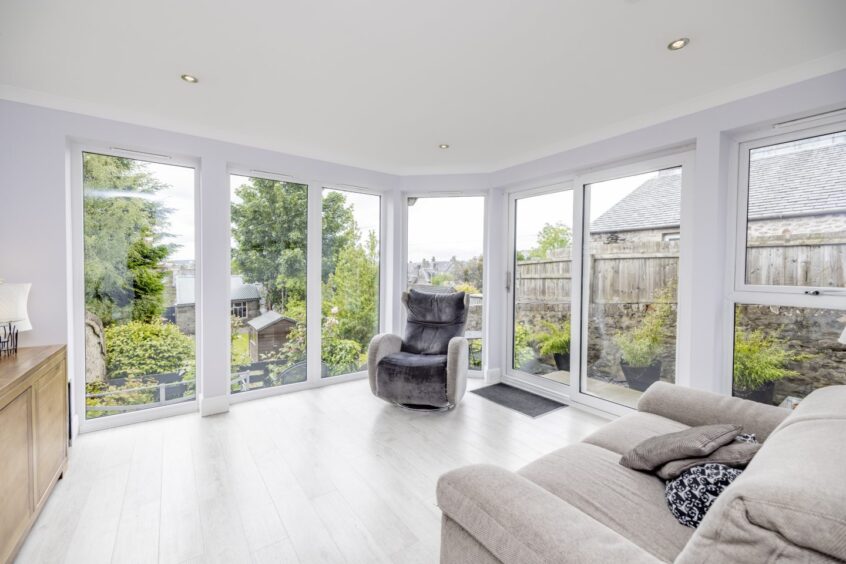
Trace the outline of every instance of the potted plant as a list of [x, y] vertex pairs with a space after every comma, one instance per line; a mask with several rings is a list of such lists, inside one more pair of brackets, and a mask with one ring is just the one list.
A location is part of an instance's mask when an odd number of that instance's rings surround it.
[[666, 326], [673, 313], [672, 306], [670, 300], [675, 291], [675, 285], [671, 284], [663, 290], [642, 320], [640, 324], [630, 331], [616, 335], [614, 341], [621, 353], [621, 368], [630, 388], [640, 391], [644, 391], [653, 383], [660, 379], [662, 363], [659, 358], [665, 339]]
[[557, 370], [570, 371], [570, 355], [571, 325], [568, 319], [562, 327], [550, 322], [542, 322], [545, 330], [536, 336], [536, 340], [538, 344], [540, 354], [547, 356], [553, 356]]
[[746, 331], [736, 324], [733, 369], [733, 395], [765, 404], [773, 404], [775, 383], [784, 378], [800, 375], [787, 367], [789, 363], [810, 359], [813, 355], [789, 351], [787, 342], [775, 336], [766, 334], [761, 330]]

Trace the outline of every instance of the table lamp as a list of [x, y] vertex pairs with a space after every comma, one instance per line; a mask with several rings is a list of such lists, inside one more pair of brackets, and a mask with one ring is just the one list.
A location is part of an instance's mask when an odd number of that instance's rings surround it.
[[28, 283], [18, 283], [14, 284], [0, 283], [0, 357], [12, 355], [17, 353], [18, 335], [20, 331], [28, 331], [32, 329], [27, 310], [28, 296], [32, 285]]

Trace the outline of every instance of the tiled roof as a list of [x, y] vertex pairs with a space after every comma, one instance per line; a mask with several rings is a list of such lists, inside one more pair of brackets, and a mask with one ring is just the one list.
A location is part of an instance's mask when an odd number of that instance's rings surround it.
[[591, 233], [640, 230], [680, 225], [681, 174], [666, 174], [649, 179], [592, 222], [590, 229]]
[[[195, 291], [195, 276], [176, 276], [174, 283], [176, 290], [176, 305], [189, 305], [194, 304], [196, 300]], [[254, 285], [250, 284], [244, 284], [242, 277], [238, 276], [232, 276], [230, 282], [230, 299], [240, 301], [259, 300], [260, 296], [258, 288]]]
[[[749, 219], [762, 219], [786, 216], [801, 216], [846, 209], [846, 144], [840, 143], [804, 150], [756, 158], [750, 161], [750, 184]], [[655, 177], [645, 182], [598, 218], [591, 225], [591, 233], [643, 230], [678, 226], [680, 222], [681, 175], [674, 174]]]

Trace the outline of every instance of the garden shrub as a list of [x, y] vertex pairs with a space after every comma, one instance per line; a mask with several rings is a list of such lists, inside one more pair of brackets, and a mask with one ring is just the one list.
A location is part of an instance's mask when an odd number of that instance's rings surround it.
[[813, 355], [791, 351], [787, 342], [777, 336], [765, 334], [762, 330], [746, 331], [737, 325], [735, 329], [733, 372], [734, 376], [734, 388], [742, 390], [753, 391], [770, 382], [774, 382], [787, 377], [798, 376], [799, 372], [787, 368], [789, 363], [810, 359]]
[[183, 370], [193, 375], [194, 357], [194, 339], [182, 333], [175, 324], [156, 322], [149, 323], [134, 321], [126, 323], [107, 327], [105, 331], [107, 371], [109, 378], [128, 377], [140, 377], [157, 374], [174, 373]]

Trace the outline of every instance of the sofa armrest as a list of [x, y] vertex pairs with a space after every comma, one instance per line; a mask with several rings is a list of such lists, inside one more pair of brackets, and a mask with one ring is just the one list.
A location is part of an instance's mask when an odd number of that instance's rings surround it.
[[387, 355], [400, 352], [402, 347], [402, 340], [399, 336], [388, 333], [375, 335], [368, 346], [368, 357], [367, 361], [369, 381], [372, 393], [376, 396], [376, 374], [379, 361]]
[[448, 342], [447, 365], [447, 399], [453, 405], [457, 405], [463, 396], [466, 390], [466, 386], [469, 360], [469, 344], [467, 339], [463, 337], [454, 337]]
[[656, 382], [641, 396], [637, 407], [639, 411], [651, 413], [677, 421], [690, 426], [695, 426], [726, 423], [743, 425], [743, 433], [755, 433], [759, 441], [764, 441], [789, 413], [786, 409], [742, 399], [675, 385], [664, 382]]
[[473, 465], [446, 473], [439, 480], [437, 488], [438, 504], [444, 514], [458, 524], [503, 563], [537, 564], [552, 562], [623, 562], [627, 564], [660, 562], [655, 557], [622, 536], [538, 485], [519, 475], [491, 465]]

